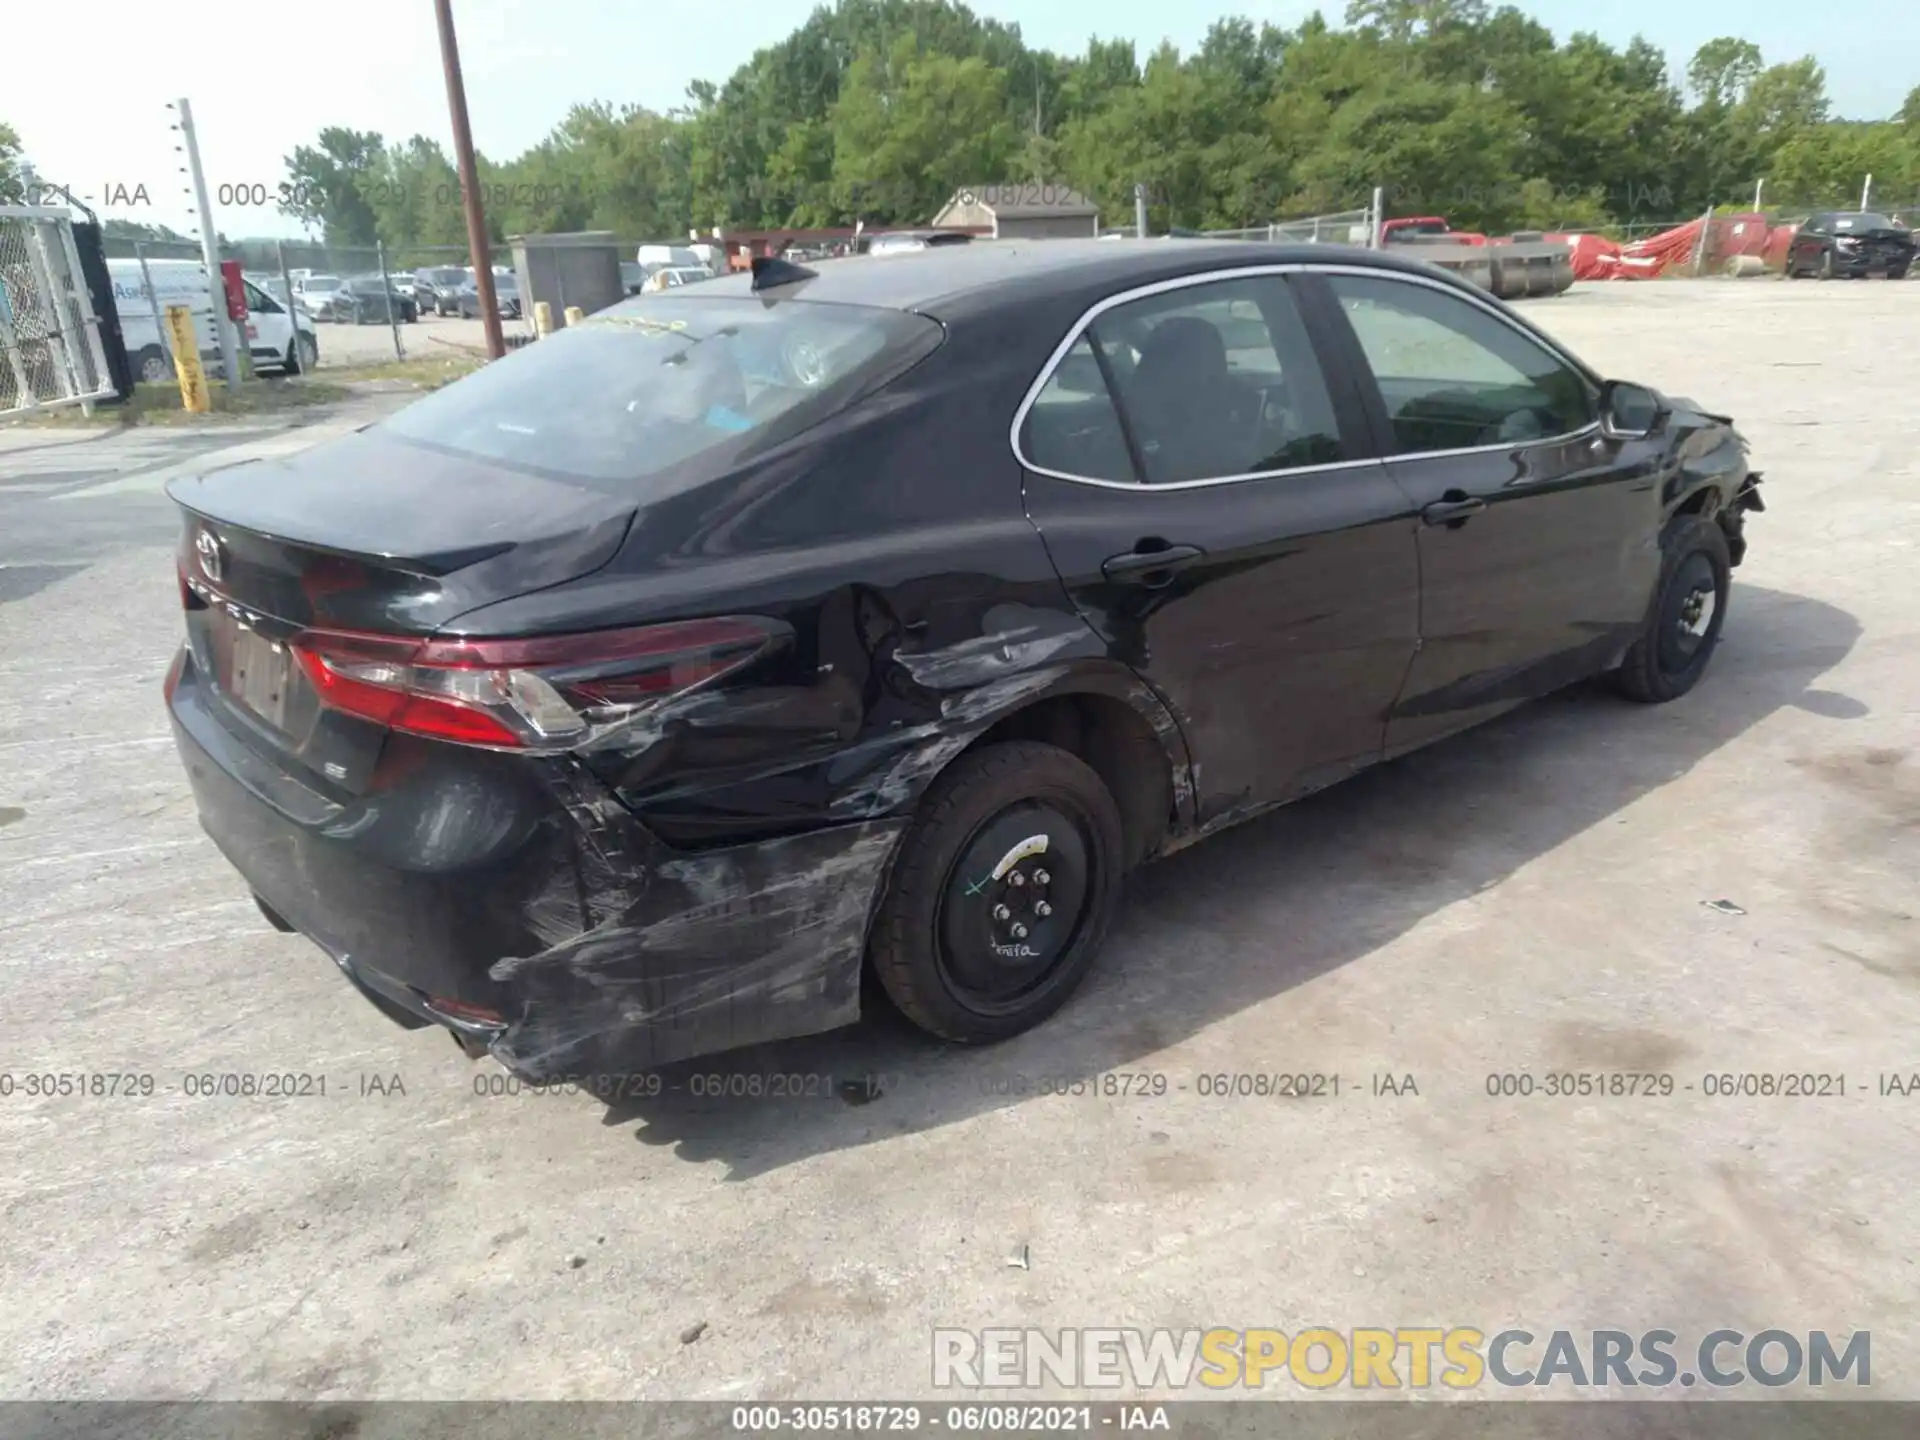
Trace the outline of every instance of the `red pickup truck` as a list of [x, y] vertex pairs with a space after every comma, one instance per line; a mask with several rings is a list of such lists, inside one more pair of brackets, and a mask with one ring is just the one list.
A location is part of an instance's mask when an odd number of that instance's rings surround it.
[[1403, 217], [1385, 221], [1381, 228], [1382, 245], [1388, 245], [1414, 237], [1443, 237], [1456, 243], [1474, 245], [1486, 245], [1489, 238], [1477, 232], [1462, 232], [1451, 229], [1447, 220], [1442, 217]]

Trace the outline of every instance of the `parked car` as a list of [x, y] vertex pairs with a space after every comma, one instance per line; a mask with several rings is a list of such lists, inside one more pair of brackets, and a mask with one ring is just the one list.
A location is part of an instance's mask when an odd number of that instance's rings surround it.
[[[496, 273], [492, 276], [497, 310], [503, 318], [520, 318], [521, 308], [516, 275], [510, 271]], [[478, 289], [473, 278], [469, 276], [459, 293], [457, 307], [459, 315], [463, 318], [479, 319], [481, 311]]]
[[643, 289], [656, 292], [713, 279], [713, 274], [702, 266], [666, 266], [654, 271], [646, 280]]
[[915, 252], [930, 248], [971, 243], [974, 238], [970, 232], [963, 231], [925, 229], [909, 231], [883, 232], [862, 238], [865, 254], [882, 255]]
[[411, 323], [417, 319], [418, 312], [414, 302], [397, 291], [378, 274], [368, 274], [351, 278], [341, 290], [334, 292], [332, 304], [333, 319], [355, 324]]
[[1229, 242], [1120, 247], [1089, 239], [956, 247], [808, 269], [773, 260], [689, 291], [627, 299], [358, 431], [295, 454], [175, 481], [187, 640], [166, 678], [167, 705], [203, 823], [276, 926], [310, 936], [374, 1004], [405, 1026], [440, 1025], [529, 1079], [634, 1068], [847, 1024], [859, 1014], [864, 969], [917, 1026], [955, 1042], [991, 1042], [1035, 1026], [1066, 1000], [1096, 959], [1129, 869], [1261, 811], [1598, 672], [1640, 702], [1673, 700], [1698, 684], [1715, 650], [1759, 481], [1733, 423], [1685, 400], [1600, 375], [1510, 309], [1459, 279], [1389, 252]]
[[[304, 311], [290, 317], [285, 305], [255, 280], [243, 277], [249, 312], [245, 328], [251, 357], [258, 370], [297, 374], [312, 370], [318, 361], [318, 347], [312, 320]], [[154, 306], [148, 300], [141, 264], [137, 259], [108, 259], [107, 266], [123, 341], [136, 379], [149, 383], [165, 383], [175, 378], [169, 340], [154, 323]], [[214, 309], [206, 270], [198, 260], [148, 260], [147, 265], [159, 306], [184, 305], [192, 310], [203, 363], [217, 366], [221, 351], [213, 320]]]
[[296, 300], [315, 320], [336, 321], [333, 302], [346, 283], [342, 278], [334, 275], [310, 273], [303, 277], [293, 277]]
[[1824, 212], [1811, 216], [1796, 232], [1786, 254], [1785, 273], [1789, 279], [1815, 275], [1824, 280], [1837, 277], [1864, 278], [1876, 270], [1890, 279], [1905, 279], [1916, 251], [1912, 232], [1877, 212]]
[[415, 272], [414, 298], [422, 313], [430, 310], [436, 317], [458, 314], [460, 289], [471, 277], [471, 272], [461, 267], [426, 267]]

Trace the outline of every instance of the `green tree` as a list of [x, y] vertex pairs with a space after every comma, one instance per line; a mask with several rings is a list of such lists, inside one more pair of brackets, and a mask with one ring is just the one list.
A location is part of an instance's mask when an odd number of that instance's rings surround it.
[[17, 204], [24, 200], [25, 194], [23, 147], [17, 133], [7, 122], [0, 121], [0, 203]]
[[961, 59], [924, 49], [919, 39], [908, 33], [884, 50], [863, 51], [849, 68], [831, 113], [834, 140], [833, 179], [837, 198], [847, 210], [878, 222], [923, 221], [931, 217], [962, 184], [1000, 184], [1011, 177], [1021, 138], [1008, 106], [1006, 75], [976, 55]]
[[384, 168], [384, 148], [381, 136], [374, 132], [359, 132], [339, 126], [321, 130], [316, 147], [298, 146], [284, 161], [287, 177], [279, 209], [320, 232], [328, 245], [371, 246], [378, 238], [378, 217], [363, 186]]

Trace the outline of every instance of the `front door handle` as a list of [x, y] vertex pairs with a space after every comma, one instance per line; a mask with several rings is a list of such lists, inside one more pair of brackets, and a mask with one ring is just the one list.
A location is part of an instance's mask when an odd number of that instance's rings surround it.
[[1131, 583], [1156, 589], [1172, 582], [1175, 573], [1203, 558], [1205, 552], [1198, 547], [1187, 545], [1170, 545], [1150, 550], [1138, 549], [1108, 558], [1102, 565], [1102, 573], [1108, 580], [1118, 583]]
[[1423, 521], [1430, 526], [1445, 526], [1458, 529], [1467, 519], [1485, 509], [1488, 503], [1482, 498], [1465, 496], [1464, 492], [1450, 490], [1439, 500], [1425, 506], [1421, 512]]

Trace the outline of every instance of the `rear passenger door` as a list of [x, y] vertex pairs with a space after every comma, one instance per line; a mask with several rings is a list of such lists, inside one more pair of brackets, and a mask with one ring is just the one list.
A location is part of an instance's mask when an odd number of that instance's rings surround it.
[[1418, 572], [1411, 507], [1371, 453], [1355, 390], [1322, 371], [1285, 273], [1192, 277], [1111, 298], [1097, 306], [1058, 353], [1015, 420], [1028, 510], [1079, 609], [1118, 657], [1153, 686], [1179, 718], [1196, 765], [1197, 811], [1202, 824], [1219, 822], [1326, 784], [1379, 757], [1387, 716], [1416, 644]]
[[1422, 587], [1420, 646], [1388, 732], [1389, 752], [1407, 750], [1594, 672], [1622, 652], [1643, 622], [1659, 569], [1661, 441], [1607, 440], [1598, 426], [1597, 387], [1585, 374], [1499, 310], [1444, 283], [1380, 272], [1330, 272], [1313, 284], [1325, 285], [1387, 458], [1387, 470], [1417, 508]]

